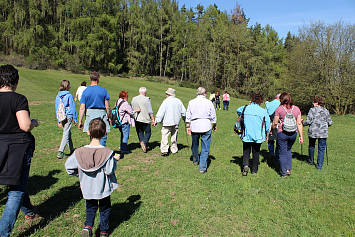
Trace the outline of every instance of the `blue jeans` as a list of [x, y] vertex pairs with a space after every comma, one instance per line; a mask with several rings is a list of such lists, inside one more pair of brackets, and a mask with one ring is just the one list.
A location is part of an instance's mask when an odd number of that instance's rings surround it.
[[121, 152], [127, 152], [128, 143], [129, 137], [130, 124], [128, 123], [126, 123], [122, 125], [123, 126], [119, 128], [119, 129], [121, 133], [121, 142], [120, 146]]
[[324, 162], [324, 155], [325, 151], [326, 143], [327, 138], [313, 138], [309, 137], [309, 159], [307, 160], [309, 163], [313, 163], [314, 161], [314, 153], [316, 140], [318, 139], [318, 152], [317, 165], [317, 169], [321, 170]]
[[13, 185], [9, 186], [8, 199], [0, 221], [0, 236], [9, 236], [11, 233], [17, 218], [20, 209], [28, 216], [33, 214], [33, 207], [30, 201], [27, 191], [27, 184], [29, 176], [30, 167], [31, 161], [33, 154], [33, 150], [29, 148], [26, 151], [23, 158], [24, 160], [23, 164], [21, 177], [19, 185]]
[[74, 151], [73, 144], [71, 136], [71, 128], [73, 120], [73, 118], [68, 118], [62, 122], [63, 134], [62, 139], [59, 150], [60, 152], [64, 152], [66, 145], [69, 144], [70, 153], [72, 153]]
[[[193, 158], [193, 162], [196, 163], [200, 162], [199, 170], [202, 171], [206, 171], [207, 169], [207, 160], [209, 156], [211, 137], [212, 130], [210, 130], [204, 133], [192, 133], [192, 147], [191, 147]], [[201, 152], [199, 156], [199, 141], [201, 138]]]
[[292, 155], [291, 150], [297, 136], [297, 132], [290, 134], [282, 132], [278, 133], [277, 147], [279, 154], [279, 160], [281, 172], [281, 176], [286, 176], [286, 171], [292, 169]]
[[223, 101], [223, 110], [227, 110], [228, 112], [229, 105], [229, 101]]
[[140, 142], [144, 142], [145, 146], [148, 143], [151, 136], [151, 128], [150, 123], [144, 123], [136, 121], [136, 131]]
[[95, 199], [87, 199], [86, 202], [86, 220], [84, 224], [86, 226], [88, 226], [93, 227], [96, 214], [96, 213], [99, 208], [100, 218], [100, 230], [101, 232], [105, 232], [107, 233], [109, 229], [109, 219], [111, 211], [111, 205], [110, 196], [109, 196], [102, 199], [97, 200]]

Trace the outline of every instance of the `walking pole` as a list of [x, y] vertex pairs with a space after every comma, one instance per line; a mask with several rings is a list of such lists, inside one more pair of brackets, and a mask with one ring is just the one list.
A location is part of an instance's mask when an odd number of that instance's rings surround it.
[[328, 157], [327, 148], [327, 144], [326, 146], [326, 152], [327, 162], [327, 166], [328, 164]]
[[190, 147], [189, 146], [188, 137], [186, 125], [186, 121], [184, 124], [185, 124], [185, 131], [187, 143], [188, 150], [188, 152]]
[[302, 165], [304, 161], [303, 160], [303, 144], [301, 144], [301, 151], [302, 163], [301, 163]]

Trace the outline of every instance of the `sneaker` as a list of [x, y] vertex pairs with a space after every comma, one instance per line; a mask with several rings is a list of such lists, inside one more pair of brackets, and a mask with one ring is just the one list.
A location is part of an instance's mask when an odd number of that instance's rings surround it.
[[246, 164], [243, 169], [242, 174], [243, 176], [247, 176], [249, 169], [249, 168]]
[[142, 140], [140, 143], [140, 145], [142, 150], [145, 154], [147, 152], [146, 147], [146, 146]]
[[291, 175], [291, 171], [289, 170], [287, 170], [286, 173], [286, 175]]
[[200, 170], [199, 173], [202, 174], [206, 173], [206, 170]]
[[57, 158], [60, 159], [64, 158], [64, 152], [60, 152], [60, 150], [57, 155]]
[[200, 164], [198, 162], [194, 162], [192, 163], [196, 166]]
[[108, 237], [109, 236], [107, 232], [100, 232], [100, 237]]
[[168, 152], [163, 152], [162, 151], [161, 156], [168, 156]]
[[251, 172], [252, 175], [256, 175], [258, 173], [256, 172]]
[[92, 237], [92, 228], [89, 226], [85, 226], [83, 230], [82, 231], [82, 237]]
[[221, 108], [218, 109], [221, 110]]

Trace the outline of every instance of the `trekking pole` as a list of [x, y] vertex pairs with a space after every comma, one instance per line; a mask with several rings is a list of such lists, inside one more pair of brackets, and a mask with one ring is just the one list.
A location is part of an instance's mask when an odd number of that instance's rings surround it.
[[327, 162], [327, 166], [328, 164], [328, 158], [327, 145], [326, 146], [326, 152]]
[[301, 144], [301, 151], [302, 163], [300, 164], [303, 164], [303, 144]]
[[188, 151], [190, 147], [189, 146], [188, 137], [186, 125], [186, 121], [185, 124], [185, 131], [187, 143]]

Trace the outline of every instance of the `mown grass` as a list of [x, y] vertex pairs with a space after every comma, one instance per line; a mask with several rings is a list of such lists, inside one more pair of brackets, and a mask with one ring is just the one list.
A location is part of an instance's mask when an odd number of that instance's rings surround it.
[[[150, 149], [145, 155], [140, 149], [135, 129], [131, 129], [129, 147], [133, 152], [119, 161], [116, 173], [120, 187], [111, 195], [112, 209], [110, 228], [113, 236], [349, 236], [354, 235], [354, 147], [355, 117], [351, 115], [345, 116], [332, 116], [334, 124], [329, 130], [328, 149], [329, 162], [321, 172], [304, 162], [307, 152], [307, 127], [304, 132], [305, 142], [302, 155], [300, 144], [295, 144], [293, 148], [293, 174], [285, 180], [281, 179], [277, 172], [265, 162], [267, 145], [262, 145], [262, 161], [257, 175], [241, 176], [240, 169], [242, 150], [242, 143], [232, 130], [232, 126], [236, 119], [236, 109], [248, 101], [232, 98], [229, 111], [218, 110], [218, 131], [213, 133], [210, 156], [211, 161], [207, 174], [199, 175], [198, 168], [190, 162], [191, 152], [188, 148], [191, 144], [191, 137], [187, 137], [182, 122], [178, 140], [180, 150], [177, 154], [166, 157], [160, 157], [160, 126], [152, 129]], [[66, 174], [64, 167], [65, 160], [57, 160], [56, 155], [61, 140], [62, 130], [56, 126], [54, 103], [61, 79], [70, 80], [73, 95], [83, 79], [89, 82], [88, 75], [76, 75], [54, 71], [34, 71], [20, 68], [20, 81], [18, 92], [26, 95], [30, 102], [31, 117], [40, 120], [40, 126], [32, 131], [36, 138], [37, 147], [32, 162], [29, 184], [29, 192], [32, 202], [39, 207], [40, 212], [44, 219], [30, 226], [25, 224], [23, 213], [20, 214], [12, 236], [79, 236], [85, 220], [85, 202], [82, 198], [77, 178], [71, 177]], [[138, 94], [138, 87], [143, 86], [147, 87], [155, 113], [164, 99], [168, 85], [151, 82], [121, 78], [101, 77], [100, 85], [108, 89], [111, 99], [109, 104], [113, 105], [121, 90], [127, 90], [130, 98]], [[75, 147], [79, 147], [88, 143], [89, 137], [73, 126], [72, 134]], [[195, 90], [186, 88], [175, 87], [178, 96], [186, 106], [189, 100], [195, 97]], [[119, 148], [119, 131], [114, 128], [108, 137], [107, 146], [114, 150]], [[1, 212], [6, 201], [6, 188], [0, 192]], [[99, 218], [97, 217], [94, 229], [98, 229]]]

